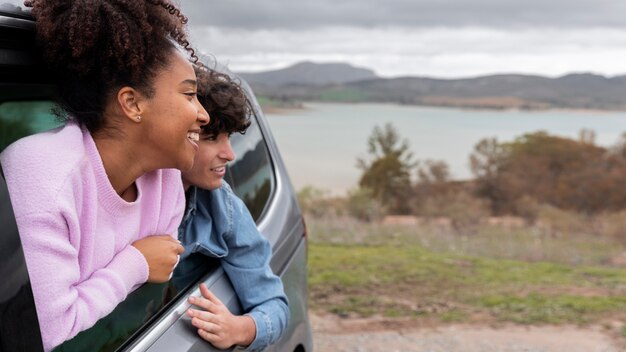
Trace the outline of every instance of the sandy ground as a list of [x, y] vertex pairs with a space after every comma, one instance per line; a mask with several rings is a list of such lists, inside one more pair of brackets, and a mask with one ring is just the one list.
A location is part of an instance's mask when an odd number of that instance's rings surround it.
[[549, 326], [536, 327], [512, 326], [493, 327], [466, 325], [448, 325], [436, 327], [418, 327], [409, 321], [375, 319], [344, 319], [331, 315], [321, 315], [311, 312], [310, 317], [313, 329], [315, 352], [345, 351], [358, 352], [382, 351], [386, 352], [403, 351], [436, 352], [617, 352], [626, 351], [622, 341], [614, 337], [601, 327]]

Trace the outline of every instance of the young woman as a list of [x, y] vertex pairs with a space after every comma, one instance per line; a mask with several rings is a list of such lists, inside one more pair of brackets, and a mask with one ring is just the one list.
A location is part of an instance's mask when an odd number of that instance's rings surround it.
[[288, 302], [280, 278], [273, 273], [270, 267], [271, 247], [269, 243], [258, 230], [250, 213], [242, 201], [233, 192], [229, 185], [223, 181], [227, 164], [235, 158], [229, 139], [232, 133], [243, 133], [250, 124], [248, 107], [245, 95], [239, 86], [224, 75], [213, 71], [205, 72], [200, 69], [197, 73], [199, 84], [199, 100], [212, 117], [210, 123], [203, 126], [198, 144], [199, 148], [193, 167], [182, 172], [187, 198], [187, 207], [185, 216], [179, 230], [179, 238], [187, 251], [181, 256], [181, 264], [176, 268], [173, 281], [184, 287], [189, 276], [198, 277], [197, 271], [203, 271], [207, 258], [218, 258], [232, 284], [244, 311], [245, 315], [233, 315], [223, 303], [201, 283], [200, 290], [203, 297], [191, 297], [190, 303], [203, 309], [189, 309], [187, 313], [200, 336], [220, 349], [227, 349], [234, 345], [245, 346], [251, 351], [260, 351], [278, 340], [286, 328], [289, 320]]
[[193, 166], [200, 127], [208, 122], [208, 115], [197, 100], [195, 71], [184, 52], [193, 53], [185, 38], [184, 25], [187, 19], [166, 0], [32, 0], [26, 2], [36, 20], [38, 38], [46, 61], [57, 76], [59, 91], [58, 104], [67, 114], [65, 127], [24, 138], [9, 146], [0, 156], [21, 237], [30, 277], [45, 350], [49, 350], [87, 328], [106, 315], [134, 289], [145, 282], [163, 282], [168, 280], [183, 248], [175, 238], [184, 208], [184, 197], [180, 172]]

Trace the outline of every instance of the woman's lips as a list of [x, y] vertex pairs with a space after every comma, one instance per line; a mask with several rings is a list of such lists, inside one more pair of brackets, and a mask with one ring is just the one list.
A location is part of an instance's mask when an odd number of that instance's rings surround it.
[[188, 131], [190, 132], [187, 132], [187, 138], [194, 142], [198, 142], [199, 140], [199, 132], [192, 131]]
[[200, 133], [195, 131], [190, 131], [188, 132], [187, 133], [187, 139], [192, 145], [195, 151], [197, 152], [199, 148], [197, 144], [198, 140], [199, 142], [199, 137]]

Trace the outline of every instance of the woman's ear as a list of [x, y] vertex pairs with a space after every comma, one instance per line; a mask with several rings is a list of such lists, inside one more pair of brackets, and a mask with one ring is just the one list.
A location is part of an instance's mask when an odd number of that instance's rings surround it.
[[117, 102], [123, 115], [134, 122], [137, 123], [141, 122], [142, 117], [141, 116], [142, 112], [140, 103], [143, 97], [138, 91], [131, 87], [125, 86], [118, 90], [116, 98], [117, 98]]

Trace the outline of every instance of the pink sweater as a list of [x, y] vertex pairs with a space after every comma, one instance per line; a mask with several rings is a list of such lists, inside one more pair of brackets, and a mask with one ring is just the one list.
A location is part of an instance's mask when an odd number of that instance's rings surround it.
[[113, 310], [129, 293], [148, 279], [148, 266], [144, 257], [131, 243], [148, 235], [169, 234], [175, 237], [184, 209], [184, 193], [179, 170], [170, 169], [156, 170], [137, 179], [138, 197], [133, 203], [125, 202], [113, 189], [108, 179], [94, 141], [88, 132], [71, 123], [64, 127], [24, 138], [10, 145], [0, 156], [20, 234], [30, 277], [45, 350], [48, 351], [86, 329]]

